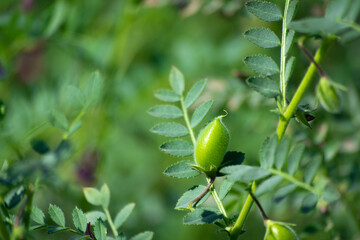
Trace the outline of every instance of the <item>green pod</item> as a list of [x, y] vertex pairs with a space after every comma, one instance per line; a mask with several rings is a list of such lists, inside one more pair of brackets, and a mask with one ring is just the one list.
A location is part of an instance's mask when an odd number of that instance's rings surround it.
[[341, 109], [341, 98], [339, 93], [335, 86], [329, 79], [325, 77], [321, 77], [320, 81], [317, 86], [316, 91], [317, 96], [319, 99], [321, 104], [327, 112], [334, 113], [338, 113]]
[[207, 173], [214, 173], [220, 166], [223, 160], [223, 158], [227, 150], [229, 144], [230, 138], [229, 132], [221, 120], [224, 116], [219, 116], [205, 127], [199, 134], [195, 148], [195, 160], [198, 166], [203, 169]]
[[264, 238], [264, 240], [299, 240], [299, 238], [295, 231], [288, 224], [280, 222], [270, 221], [272, 220], [265, 220], [265, 225], [267, 229], [266, 234]]

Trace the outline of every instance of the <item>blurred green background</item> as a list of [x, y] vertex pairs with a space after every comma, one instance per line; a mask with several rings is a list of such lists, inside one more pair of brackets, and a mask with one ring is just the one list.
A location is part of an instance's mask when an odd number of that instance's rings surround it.
[[[145, 1], [105, 0], [0, 0], [0, 98], [6, 106], [6, 115], [1, 124], [2, 129], [0, 141], [0, 164], [5, 160], [12, 164], [25, 158], [35, 161], [40, 156], [31, 149], [30, 140], [38, 137], [46, 141], [54, 149], [62, 137], [62, 132], [49, 124], [49, 115], [52, 109], [59, 109], [71, 120], [77, 115], [76, 108], [67, 108], [63, 99], [64, 85], [73, 85], [81, 88], [93, 70], [99, 70], [104, 80], [103, 96], [100, 102], [86, 113], [82, 127], [71, 137], [72, 153], [67, 160], [56, 166], [54, 173], [35, 195], [34, 204], [45, 210], [49, 203], [57, 204], [67, 212], [67, 222], [71, 222], [70, 214], [76, 205], [86, 211], [93, 209], [84, 199], [81, 188], [85, 186], [99, 187], [104, 183], [108, 184], [111, 190], [110, 208], [113, 215], [128, 202], [136, 202], [136, 207], [133, 214], [123, 228], [128, 236], [144, 230], [154, 231], [156, 239], [225, 239], [224, 233], [217, 233], [215, 226], [186, 226], [182, 224], [183, 212], [172, 210], [181, 194], [195, 184], [204, 184], [206, 179], [198, 178], [187, 180], [172, 179], [162, 174], [163, 170], [177, 160], [160, 152], [158, 147], [165, 139], [149, 132], [150, 128], [159, 121], [146, 113], [150, 107], [160, 103], [152, 95], [157, 88], [168, 88], [168, 75], [172, 65], [176, 66], [185, 74], [187, 89], [196, 81], [208, 77], [208, 85], [200, 102], [213, 97], [215, 103], [206, 121], [226, 110], [230, 112], [225, 122], [231, 133], [231, 149], [245, 152], [247, 163], [256, 163], [258, 150], [264, 138], [275, 131], [277, 124], [277, 116], [269, 111], [276, 106], [249, 89], [243, 80], [251, 73], [242, 60], [249, 54], [263, 52], [279, 58], [278, 50], [263, 50], [245, 40], [242, 34], [246, 29], [256, 26], [268, 26], [280, 33], [280, 23], [265, 23], [252, 16], [244, 9], [242, 0], [184, 1], [149, 0]], [[359, 108], [360, 70], [360, 40], [355, 40], [344, 46], [334, 45], [323, 65], [330, 77], [349, 88], [344, 97], [344, 110], [342, 114], [330, 115], [321, 110], [316, 115], [312, 131], [293, 122], [289, 130], [299, 139], [320, 137], [319, 143], [323, 141], [339, 146], [334, 157], [349, 156], [342, 171], [336, 174], [345, 176], [359, 160], [360, 122]], [[266, 200], [272, 197], [262, 197], [265, 206], [275, 219], [298, 223], [297, 230], [301, 230], [307, 219], [317, 216], [298, 216], [297, 210], [290, 201], [286, 206], [277, 206]], [[321, 16], [324, 12], [327, 1], [301, 0], [296, 18], [308, 16]], [[247, 221], [245, 239], [262, 239], [264, 232], [263, 223], [256, 208]], [[291, 52], [298, 60], [289, 91], [293, 93], [308, 64], [305, 57], [295, 46]], [[342, 237], [353, 236], [359, 230], [355, 220], [346, 227]], [[68, 235], [51, 236], [41, 231], [35, 234], [36, 238], [63, 239]], [[310, 90], [304, 102], [314, 104], [314, 91]], [[318, 43], [314, 41], [309, 43], [309, 50], [314, 50]], [[325, 136], [318, 135], [325, 129]]]

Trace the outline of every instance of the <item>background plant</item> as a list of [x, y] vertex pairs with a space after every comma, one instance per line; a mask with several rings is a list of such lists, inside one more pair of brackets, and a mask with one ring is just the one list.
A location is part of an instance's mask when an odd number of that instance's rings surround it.
[[[244, 38], [242, 33], [251, 28], [269, 28], [280, 37], [281, 21], [269, 23], [258, 19], [244, 7], [245, 1], [204, 1], [196, 8], [194, 1], [153, 1], [51, 1], [5, 0], [0, 2], [0, 46], [0, 163], [8, 162], [3, 169], [12, 169], [16, 166], [36, 165], [45, 156], [33, 151], [31, 139], [42, 139], [53, 152], [61, 141], [64, 131], [49, 124], [54, 109], [66, 116], [70, 124], [80, 112], [79, 106], [65, 106], [67, 85], [83, 90], [93, 70], [98, 69], [103, 79], [102, 97], [95, 107], [89, 108], [83, 116], [81, 128], [69, 137], [63, 160], [51, 167], [34, 192], [32, 204], [46, 212], [50, 203], [62, 207], [69, 227], [75, 205], [85, 212], [93, 210], [84, 197], [82, 187], [100, 187], [105, 181], [111, 191], [110, 213], [115, 213], [129, 202], [136, 202], [136, 209], [122, 228], [129, 237], [147, 229], [155, 232], [155, 239], [171, 239], [225, 238], [226, 234], [213, 234], [219, 227], [209, 224], [194, 227], [181, 224], [184, 212], [171, 211], [181, 194], [194, 185], [206, 184], [205, 177], [173, 181], [161, 173], [174, 159], [160, 151], [155, 146], [164, 142], [164, 138], [147, 131], [156, 123], [154, 118], [145, 114], [146, 110], [160, 102], [152, 97], [153, 89], [168, 88], [168, 74], [172, 63], [185, 73], [187, 90], [199, 79], [209, 79], [200, 101], [214, 100], [211, 110], [196, 130], [196, 134], [206, 123], [226, 110], [230, 113], [224, 121], [231, 133], [230, 150], [246, 152], [245, 165], [259, 166], [258, 153], [265, 138], [273, 133], [279, 116], [268, 111], [276, 107], [275, 102], [249, 89], [244, 81], [252, 72], [243, 62], [244, 58], [260, 52], [273, 58], [280, 67], [279, 48], [262, 50]], [[317, 117], [311, 123], [312, 131], [292, 122], [287, 128], [293, 142], [304, 140], [307, 148], [322, 154], [326, 162], [321, 167], [340, 190], [341, 200], [346, 198], [347, 206], [341, 201], [336, 201], [325, 215], [313, 210], [304, 215], [298, 213], [300, 196], [307, 192], [299, 189], [277, 205], [273, 201], [273, 191], [263, 194], [259, 199], [268, 215], [275, 220], [296, 223], [296, 232], [305, 232], [302, 237], [306, 239], [331, 238], [335, 235], [345, 239], [357, 238], [359, 220], [353, 213], [358, 212], [357, 202], [359, 135], [359, 119], [358, 112], [359, 66], [357, 30], [358, 18], [353, 21], [342, 19], [350, 27], [340, 31], [341, 38], [333, 43], [321, 65], [330, 80], [347, 87], [347, 92], [342, 94], [342, 111], [336, 115], [328, 114], [320, 109], [311, 115]], [[309, 63], [305, 55], [294, 43], [288, 54], [297, 58], [294, 70], [287, 87], [290, 100]], [[302, 0], [293, 21], [311, 17], [323, 17], [330, 1]], [[247, 196], [246, 184], [236, 183], [224, 203], [228, 212], [239, 213], [240, 207]], [[260, 239], [264, 236], [263, 222], [256, 208], [254, 214], [248, 214], [243, 238]], [[27, 197], [28, 187], [35, 184], [39, 172], [24, 179], [26, 195], [11, 212], [18, 213]], [[36, 238], [62, 239], [73, 236], [65, 232], [49, 236], [45, 230], [30, 233]], [[340, 1], [334, 10], [356, 12], [358, 1]], [[312, 109], [317, 80], [315, 77], [301, 104], [309, 103]], [[313, 56], [319, 44], [315, 37], [304, 41], [304, 45]], [[274, 1], [282, 11], [285, 1]], [[4, 188], [8, 189], [1, 181], [1, 196], [5, 197]], [[323, 233], [324, 226], [328, 226], [329, 232]], [[52, 222], [47, 213], [45, 221]], [[186, 9], [195, 9], [187, 15]], [[191, 114], [197, 103], [190, 107]]]

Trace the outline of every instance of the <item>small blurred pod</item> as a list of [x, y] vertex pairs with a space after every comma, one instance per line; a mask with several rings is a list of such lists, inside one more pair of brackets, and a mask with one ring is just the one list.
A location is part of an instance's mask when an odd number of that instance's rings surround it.
[[316, 88], [316, 93], [317, 97], [320, 101], [321, 104], [327, 112], [332, 113], [339, 113], [341, 109], [342, 105], [342, 101], [341, 96], [339, 90], [346, 90], [346, 88], [329, 80], [327, 77], [321, 77], [321, 78]]

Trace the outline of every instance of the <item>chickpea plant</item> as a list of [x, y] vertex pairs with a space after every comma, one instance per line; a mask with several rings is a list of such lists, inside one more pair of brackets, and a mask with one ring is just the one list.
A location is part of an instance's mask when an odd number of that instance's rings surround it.
[[[294, 21], [297, 5], [302, 3], [297, 0], [284, 0], [284, 6], [280, 7], [278, 1], [264, 1], [252, 0], [245, 4], [248, 11], [253, 15], [266, 22], [281, 22], [281, 37], [269, 28], [252, 28], [245, 31], [244, 37], [254, 44], [262, 48], [280, 48], [279, 65], [272, 57], [262, 54], [251, 55], [244, 59], [245, 64], [257, 74], [246, 79], [248, 86], [265, 97], [275, 100], [277, 108], [271, 111], [279, 115], [279, 122], [275, 134], [265, 139], [259, 152], [259, 165], [243, 165], [245, 156], [243, 152], [229, 151], [230, 132], [223, 123], [226, 115], [217, 117], [202, 130], [196, 139], [195, 128], [204, 118], [212, 106], [212, 99], [200, 104], [190, 116], [189, 109], [205, 88], [206, 80], [199, 80], [186, 94], [184, 75], [174, 66], [170, 72], [169, 81], [172, 89], [161, 89], [155, 92], [155, 97], [169, 104], [154, 106], [148, 111], [152, 116], [169, 119], [183, 118], [183, 123], [175, 122], [164, 122], [156, 125], [150, 130], [154, 133], [167, 137], [176, 138], [162, 144], [159, 150], [177, 157], [189, 157], [190, 159], [177, 162], [166, 169], [164, 174], [176, 178], [191, 178], [202, 174], [207, 181], [208, 185], [198, 185], [191, 188], [180, 197], [174, 209], [187, 211], [183, 224], [215, 224], [228, 235], [230, 239], [238, 239], [244, 231], [244, 224], [254, 201], [262, 214], [266, 231], [264, 239], [273, 240], [285, 240], [300, 239], [293, 228], [293, 224], [276, 221], [268, 218], [258, 199], [265, 193], [273, 191], [275, 203], [289, 196], [300, 194], [299, 210], [304, 213], [310, 212], [318, 206], [322, 209], [328, 208], [330, 203], [341, 200], [338, 188], [328, 177], [322, 169], [325, 163], [322, 154], [308, 150], [303, 141], [296, 141], [284, 133], [292, 118], [305, 126], [311, 128], [311, 123], [315, 118], [312, 113], [316, 110], [310, 108], [308, 104], [300, 105], [301, 100], [317, 72], [321, 75], [315, 91], [317, 100], [326, 111], [333, 113], [341, 111], [341, 94], [346, 88], [331, 80], [320, 66], [326, 52], [331, 44], [336, 41], [343, 43], [350, 40], [351, 36], [358, 33], [357, 25], [353, 22], [358, 14], [360, 7], [357, 1], [329, 1], [325, 17], [307, 18]], [[294, 41], [309, 60], [310, 65], [293, 96], [289, 95], [287, 89], [293, 78], [292, 74], [296, 60], [289, 52]], [[241, 183], [247, 185], [248, 195], [243, 202], [239, 212], [228, 213], [230, 208], [223, 203], [233, 187]], [[320, 40], [320, 45], [314, 57], [305, 47], [305, 42], [314, 38]], [[211, 195], [217, 206], [211, 207], [204, 203]], [[222, 182], [219, 189], [215, 189], [214, 182], [218, 180]], [[190, 136], [190, 142], [181, 137]], [[348, 8], [351, 4], [355, 4], [353, 8]], [[299, 38], [294, 38], [299, 33]]]

